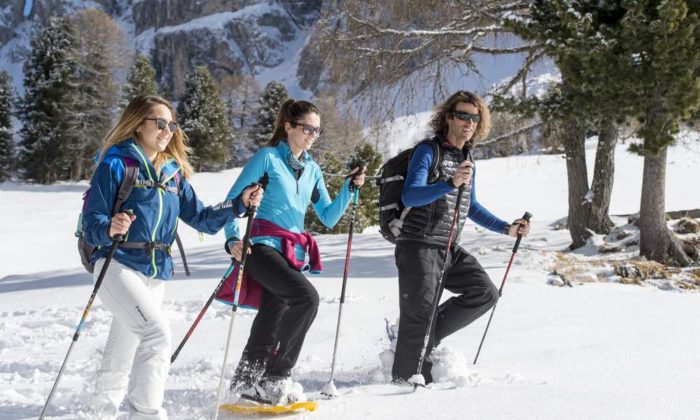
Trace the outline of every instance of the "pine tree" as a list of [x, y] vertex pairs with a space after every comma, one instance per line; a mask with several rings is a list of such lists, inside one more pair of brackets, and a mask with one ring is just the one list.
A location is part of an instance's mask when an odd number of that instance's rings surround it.
[[[343, 162], [338, 159], [335, 155], [328, 153], [323, 156], [321, 167], [324, 173], [324, 181], [331, 199], [334, 199], [346, 179], [341, 176], [329, 176], [325, 174], [343, 174], [347, 173]], [[334, 228], [329, 228], [324, 225], [317, 216], [311, 202], [306, 210], [304, 223], [306, 231], [316, 234], [336, 233], [340, 232], [339, 227], [343, 220], [338, 222]]]
[[156, 73], [148, 57], [140, 53], [136, 55], [135, 61], [129, 70], [127, 76], [126, 81], [122, 87], [122, 97], [120, 105], [123, 109], [135, 97], [141, 95], [159, 95], [159, 90], [155, 78]]
[[[359, 200], [362, 206], [358, 208], [354, 231], [360, 232], [368, 227], [378, 225], [379, 223], [379, 189], [372, 185], [372, 181], [367, 180], [360, 191]], [[377, 176], [383, 162], [383, 156], [369, 143], [362, 143], [356, 146], [350, 157], [348, 166], [352, 168], [362, 162], [366, 166], [365, 176]], [[346, 218], [343, 222], [343, 226], [348, 226], [349, 220]], [[343, 228], [344, 232], [348, 231], [348, 228]]]
[[233, 136], [227, 118], [226, 110], [220, 98], [214, 81], [208, 69], [203, 66], [195, 67], [193, 72], [189, 74], [185, 82], [185, 93], [178, 106], [179, 120], [182, 124], [182, 128], [189, 137], [189, 144], [193, 151], [191, 158], [194, 168], [199, 171], [206, 171], [219, 170], [224, 167], [230, 158], [230, 153]]
[[672, 143], [681, 123], [700, 108], [700, 3], [679, 0], [655, 0], [596, 2], [568, 2], [564, 0], [538, 1], [532, 16], [545, 23], [549, 48], [558, 51], [558, 63], [571, 88], [566, 100], [585, 111], [594, 110], [606, 112], [609, 118], [639, 121], [637, 133], [644, 141], [632, 148], [645, 157], [640, 215], [640, 253], [647, 258], [666, 263], [687, 265], [693, 252], [684, 251], [684, 246], [666, 226], [664, 204], [667, 147]]
[[255, 112], [256, 121], [250, 132], [250, 136], [257, 148], [261, 147], [271, 139], [273, 133], [276, 116], [281, 106], [288, 98], [288, 94], [284, 85], [276, 81], [271, 81], [265, 87], [258, 106]]
[[[644, 157], [644, 164], [639, 225], [640, 229], [640, 254], [649, 259], [664, 263], [685, 266], [691, 263], [691, 256], [698, 253], [690, 243], [683, 243], [667, 228], [665, 214], [665, 178], [668, 146], [673, 144], [681, 123], [700, 110], [700, 3], [680, 0], [622, 2], [627, 9], [624, 19], [603, 36], [616, 45], [610, 48], [607, 43], [601, 47], [600, 64], [615, 72], [606, 72], [603, 76], [614, 80], [612, 87], [598, 82], [597, 86], [610, 95], [621, 99], [618, 105], [629, 116], [636, 118], [640, 123], [638, 133], [643, 142], [632, 149]], [[633, 61], [622, 57], [634, 57]]]
[[[366, 168], [365, 176], [374, 176], [378, 173], [383, 160], [381, 155], [370, 143], [361, 143], [355, 147], [344, 163], [338, 160], [335, 154], [327, 153], [324, 157], [323, 171], [327, 174], [335, 174], [348, 173], [355, 167], [364, 164]], [[353, 229], [356, 232], [361, 232], [369, 226], [377, 225], [379, 216], [378, 211], [379, 193], [378, 189], [372, 187], [367, 180], [360, 191], [355, 221]], [[337, 233], [348, 233], [350, 220], [349, 211], [331, 230], [323, 225], [316, 216], [311, 204], [307, 210], [305, 217], [305, 226], [308, 231], [316, 234]], [[335, 198], [345, 181], [345, 177], [339, 176], [325, 176], [326, 186], [331, 198]]]
[[[578, 248], [585, 245], [593, 233], [606, 234], [615, 226], [608, 214], [614, 178], [614, 164], [615, 146], [618, 140], [618, 128], [616, 124], [619, 104], [612, 98], [603, 98], [587, 83], [581, 83], [580, 74], [592, 71], [590, 61], [600, 43], [600, 31], [619, 20], [620, 15], [615, 9], [615, 2], [579, 2], [572, 4], [564, 0], [543, 0], [530, 4], [529, 11], [518, 16], [513, 15], [506, 19], [506, 28], [539, 48], [537, 54], [545, 54], [555, 62], [561, 74], [561, 81], [551, 88], [546, 95], [523, 97], [515, 101], [505, 101], [497, 97], [495, 109], [513, 110], [521, 114], [537, 113], [543, 124], [541, 132], [545, 137], [554, 133], [561, 139], [566, 157], [569, 207], [567, 221], [572, 242], [570, 248]], [[586, 133], [595, 130], [599, 135], [592, 181], [589, 182], [585, 149]], [[525, 66], [520, 72], [522, 79], [529, 70]]]
[[25, 64], [24, 73], [24, 82], [25, 92], [20, 109], [20, 117], [23, 122], [20, 137], [19, 163], [22, 177], [36, 182], [49, 183], [70, 178], [72, 165], [71, 146], [71, 122], [75, 116], [71, 109], [76, 97], [78, 66], [76, 58], [77, 52], [77, 44], [72, 26], [65, 17], [51, 17], [46, 26], [35, 33], [30, 42], [32, 52]]
[[0, 182], [8, 180], [12, 173], [14, 157], [14, 143], [11, 116], [14, 103], [14, 94], [12, 86], [11, 76], [5, 71], [0, 71]]

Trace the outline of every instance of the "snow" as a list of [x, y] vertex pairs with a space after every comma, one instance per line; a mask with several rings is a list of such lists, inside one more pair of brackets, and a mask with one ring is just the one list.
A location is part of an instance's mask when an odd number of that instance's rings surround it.
[[[216, 13], [197, 18], [182, 24], [171, 26], [167, 26], [157, 29], [161, 33], [169, 33], [182, 31], [187, 32], [197, 29], [214, 29], [223, 30], [227, 24], [233, 20], [242, 19], [251, 19], [268, 12], [272, 9], [268, 5], [256, 4], [258, 5], [247, 6], [235, 12], [226, 12]], [[280, 7], [280, 11], [284, 11]]]
[[[574, 283], [574, 287], [553, 287], [551, 272], [556, 253], [570, 243], [567, 230], [551, 230], [556, 220], [566, 215], [566, 166], [560, 154], [479, 160], [478, 192], [480, 201], [500, 216], [512, 220], [527, 210], [534, 213], [532, 235], [522, 241], [476, 367], [472, 363], [488, 317], [447, 338], [435, 354], [434, 385], [417, 391], [388, 384], [391, 354], [385, 331], [385, 318], [393, 322], [398, 318], [398, 293], [392, 246], [372, 228], [355, 234], [334, 379], [340, 397], [321, 402], [318, 411], [297, 417], [313, 419], [468, 418], [490, 419], [693, 418], [700, 409], [700, 402], [692, 395], [700, 386], [700, 336], [693, 325], [700, 315], [700, 293], [683, 293], [674, 288], [628, 285], [615, 282]], [[0, 218], [3, 222], [0, 274], [0, 419], [35, 419], [43, 406], [93, 287], [91, 277], [81, 269], [73, 235], [85, 182], [49, 186], [0, 183]], [[171, 419], [212, 419], [231, 308], [214, 302], [172, 367], [166, 388], [166, 407]], [[319, 314], [306, 339], [294, 376], [313, 398], [329, 380], [347, 235], [318, 236], [326, 271], [310, 278], [321, 296]], [[176, 346], [195, 318], [227, 267], [222, 233], [199, 242], [197, 233], [182, 224], [180, 228], [193, 275], [190, 279], [179, 273], [166, 287], [164, 309], [170, 320]], [[96, 372], [111, 317], [97, 299], [72, 353], [47, 416], [56, 419], [88, 418]], [[698, 208], [697, 194], [689, 194], [687, 180], [700, 177], [700, 144], [696, 133], [669, 150], [666, 209]], [[514, 240], [468, 224], [461, 244], [476, 256], [499, 286]], [[612, 213], [635, 212], [639, 203], [641, 159], [618, 146]], [[210, 204], [222, 199], [240, 171], [235, 169], [216, 173], [198, 173], [192, 181], [200, 197]], [[227, 381], [245, 343], [254, 312], [239, 311], [232, 339]], [[590, 269], [582, 274], [594, 278], [606, 268]], [[594, 143], [587, 146], [591, 163]], [[586, 256], [568, 254], [580, 260]]]
[[0, 7], [0, 26], [8, 26], [12, 21], [13, 15], [13, 11], [11, 6], [9, 5], [8, 5], [4, 7]]

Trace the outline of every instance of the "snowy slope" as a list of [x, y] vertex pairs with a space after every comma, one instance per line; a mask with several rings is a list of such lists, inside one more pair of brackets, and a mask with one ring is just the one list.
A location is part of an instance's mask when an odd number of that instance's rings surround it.
[[[477, 366], [471, 364], [485, 325], [485, 317], [444, 341], [434, 372], [437, 382], [432, 388], [417, 391], [391, 386], [378, 355], [388, 347], [383, 319], [395, 320], [398, 315], [398, 293], [392, 246], [371, 229], [355, 237], [337, 361], [335, 383], [342, 395], [335, 401], [321, 401], [320, 410], [305, 417], [311, 419], [423, 419], [427, 418], [530, 419], [695, 419], [700, 406], [695, 394], [700, 385], [700, 338], [694, 325], [700, 314], [700, 294], [609, 283], [588, 283], [568, 289], [547, 284], [555, 252], [569, 244], [568, 232], [551, 230], [550, 223], [566, 214], [566, 167], [561, 156], [526, 156], [479, 161], [478, 186], [479, 201], [509, 220], [528, 210], [534, 214], [533, 234], [522, 243]], [[46, 186], [0, 183], [2, 234], [0, 276], [0, 420], [36, 418], [51, 387], [92, 288], [91, 277], [82, 271], [72, 235], [85, 183]], [[231, 309], [215, 302], [171, 369], [166, 392], [166, 407], [172, 419], [211, 419]], [[329, 378], [346, 240], [344, 234], [319, 237], [325, 269], [323, 275], [311, 277], [321, 296], [320, 312], [307, 338], [294, 376], [313, 397]], [[175, 343], [181, 339], [227, 267], [221, 234], [199, 242], [195, 231], [181, 227], [193, 273], [192, 279], [179, 274], [167, 286], [164, 308], [170, 318]], [[76, 346], [48, 415], [58, 419], [88, 418], [95, 374], [111, 317], [98, 300]], [[696, 139], [672, 148], [669, 156], [667, 210], [699, 207], [698, 195], [688, 193], [686, 180], [700, 178], [700, 144]], [[470, 224], [465, 229], [462, 246], [476, 254], [495, 282], [500, 283], [514, 240], [487, 232]], [[638, 207], [641, 160], [619, 145], [612, 213], [631, 213]], [[197, 174], [192, 181], [201, 198], [210, 203], [223, 199], [238, 171]], [[230, 376], [247, 336], [254, 313], [242, 311], [236, 322], [227, 372]]]

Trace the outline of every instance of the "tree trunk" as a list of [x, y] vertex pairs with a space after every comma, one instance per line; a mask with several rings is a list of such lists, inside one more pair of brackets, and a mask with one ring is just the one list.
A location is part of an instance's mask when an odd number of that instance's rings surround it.
[[563, 141], [566, 159], [568, 184], [568, 226], [572, 240], [571, 250], [585, 245], [586, 241], [592, 234], [586, 227], [586, 216], [583, 205], [588, 191], [588, 185], [587, 169], [585, 157], [585, 133], [583, 127], [577, 120], [575, 116], [569, 116], [563, 123]]
[[614, 178], [614, 166], [615, 148], [618, 137], [617, 127], [612, 120], [605, 120], [600, 125], [599, 138], [597, 148], [593, 179], [591, 189], [591, 195], [584, 203], [582, 211], [583, 215], [582, 217], [584, 226], [596, 233], [601, 234], [607, 234], [615, 226], [609, 216], [609, 208]]
[[690, 259], [684, 251], [681, 243], [667, 227], [665, 216], [665, 183], [667, 147], [663, 147], [657, 154], [649, 152], [645, 155], [639, 225], [640, 229], [640, 254], [650, 260], [656, 261], [664, 264], [686, 266], [690, 264]]
[[73, 159], [71, 167], [71, 172], [70, 179], [75, 182], [75, 181], [79, 181], [83, 179], [83, 163], [80, 154], [77, 154]]

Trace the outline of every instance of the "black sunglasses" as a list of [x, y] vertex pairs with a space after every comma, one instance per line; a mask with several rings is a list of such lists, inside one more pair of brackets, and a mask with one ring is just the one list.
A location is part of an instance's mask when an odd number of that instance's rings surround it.
[[290, 123], [293, 129], [294, 128], [298, 126], [302, 126], [302, 130], [305, 135], [310, 135], [315, 133], [318, 137], [319, 136], [323, 133], [323, 128], [319, 127], [315, 127], [311, 125], [299, 123], [297, 122], [290, 122]]
[[470, 121], [470, 120], [476, 123], [480, 122], [481, 118], [479, 114], [474, 114], [466, 112], [455, 111], [451, 113], [453, 117], [455, 117], [463, 121]]
[[160, 130], [164, 130], [167, 126], [171, 133], [175, 133], [179, 126], [180, 125], [176, 122], [172, 122], [168, 123], [165, 119], [161, 118], [145, 118], [145, 120], [151, 120], [156, 122], [156, 127]]

